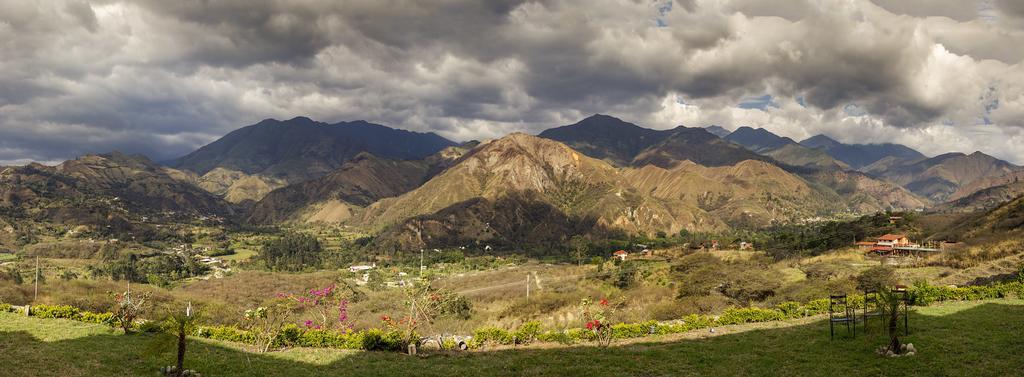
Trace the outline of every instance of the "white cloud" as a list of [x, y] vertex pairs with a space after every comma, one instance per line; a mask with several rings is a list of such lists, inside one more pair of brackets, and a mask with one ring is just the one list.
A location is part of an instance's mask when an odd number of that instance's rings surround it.
[[[823, 132], [845, 141], [872, 142], [900, 140], [929, 154], [976, 149], [1024, 164], [1024, 150], [1018, 147], [1024, 122], [1024, 53], [1017, 46], [1024, 42], [1024, 13], [1013, 1], [971, 2], [860, 0], [793, 1], [779, 4], [742, 0], [698, 0], [672, 3], [607, 0], [580, 3], [568, 0], [322, 1], [307, 0], [123, 1], [0, 0], [0, 161], [54, 160], [113, 149], [146, 153], [159, 159], [180, 155], [227, 132], [267, 117], [286, 118], [303, 115], [327, 122], [362, 119], [402, 128], [434, 131], [455, 139], [494, 138], [513, 131], [538, 132], [597, 112], [608, 113], [653, 128], [715, 124], [733, 128], [743, 125], [762, 127], [798, 139]], [[770, 95], [778, 107], [744, 109], [736, 107], [743, 99]], [[865, 114], [851, 117], [842, 109], [854, 105]]]

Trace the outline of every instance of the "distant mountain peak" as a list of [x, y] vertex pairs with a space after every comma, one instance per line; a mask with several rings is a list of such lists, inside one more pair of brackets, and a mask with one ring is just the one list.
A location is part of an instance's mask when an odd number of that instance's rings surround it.
[[627, 122], [615, 117], [601, 114], [595, 114], [576, 123], [549, 129], [542, 132], [537, 136], [544, 138], [559, 141], [589, 156], [608, 161], [620, 166], [625, 166], [641, 151], [672, 135], [675, 130], [657, 130], [649, 129]]
[[595, 114], [583, 119], [571, 126], [594, 127], [602, 128], [621, 127], [641, 128], [641, 127], [629, 122], [624, 121], [621, 119], [613, 116], [602, 114]]
[[818, 134], [800, 142], [800, 144], [810, 147], [815, 148], [823, 146], [843, 144], [823, 134]]
[[705, 130], [721, 138], [725, 137], [731, 133], [732, 132], [720, 126], [716, 125], [711, 125], [706, 127], [705, 126]]
[[780, 136], [762, 128], [754, 128], [747, 126], [743, 126], [738, 128], [733, 132], [726, 136], [725, 139], [741, 145], [757, 153], [764, 153], [772, 150], [776, 150], [790, 144], [798, 144], [790, 138]]
[[286, 121], [268, 119], [254, 125], [241, 128], [185, 156], [169, 162], [172, 167], [184, 169], [203, 175], [217, 167], [238, 171], [283, 179], [292, 183], [322, 176], [338, 168], [347, 160], [362, 152], [369, 152], [379, 158], [400, 160], [425, 158], [446, 148], [458, 144], [432, 133], [422, 133], [392, 128], [362, 120], [329, 124], [315, 121], [306, 117], [296, 117]]

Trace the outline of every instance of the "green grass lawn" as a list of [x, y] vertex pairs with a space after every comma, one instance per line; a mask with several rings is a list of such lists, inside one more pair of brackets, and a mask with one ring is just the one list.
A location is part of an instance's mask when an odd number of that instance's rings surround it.
[[227, 255], [216, 257], [228, 261], [234, 260], [239, 261], [243, 261], [248, 259], [256, 255], [257, 253], [256, 251], [251, 249], [240, 248], [235, 250], [235, 254]]
[[[747, 375], [826, 376], [994, 376], [1019, 375], [1024, 368], [1024, 300], [1001, 300], [988, 302], [952, 303], [920, 309], [911, 315], [911, 334], [904, 341], [914, 343], [920, 352], [914, 357], [890, 359], [874, 355], [874, 349], [885, 341], [883, 336], [873, 335], [829, 340], [827, 321], [820, 320], [783, 328], [763, 328], [700, 339], [664, 340], [601, 348], [585, 346], [566, 348], [528, 348], [413, 357], [395, 354], [317, 349], [294, 349], [266, 354], [251, 353], [236, 344], [202, 340], [191, 341], [186, 366], [209, 376], [464, 376], [487, 375], [512, 376], [667, 376], [690, 375], [718, 376]], [[47, 320], [0, 313], [0, 374], [7, 376], [61, 375], [70, 376], [157, 375], [158, 366], [172, 363], [172, 354], [147, 355], [145, 351], [150, 338], [144, 335], [123, 335], [102, 326], [62, 320]]]

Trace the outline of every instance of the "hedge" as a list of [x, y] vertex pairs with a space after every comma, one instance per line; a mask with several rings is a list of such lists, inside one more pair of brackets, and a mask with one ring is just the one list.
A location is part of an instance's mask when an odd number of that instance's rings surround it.
[[[30, 315], [39, 318], [50, 318], [67, 319], [84, 322], [110, 325], [113, 321], [113, 313], [96, 313], [82, 310], [73, 306], [65, 305], [35, 305], [30, 307]], [[6, 305], [6, 309], [1, 311], [11, 311], [11, 306], [7, 304], [3, 304], [0, 309], [4, 309], [3, 305]]]
[[[659, 335], [679, 333], [719, 326], [784, 320], [824, 314], [828, 312], [830, 299], [817, 299], [804, 304], [793, 302], [783, 302], [772, 308], [728, 308], [720, 316], [699, 315], [691, 314], [677, 321], [663, 322], [650, 321], [632, 324], [620, 323], [612, 325], [613, 338], [618, 339], [638, 338], [654, 334]], [[933, 286], [921, 281], [908, 289], [908, 298], [911, 305], [923, 306], [942, 301], [956, 301], [994, 299], [1010, 297], [1024, 298], [1024, 281], [1019, 280], [982, 286], [955, 287], [949, 286]], [[572, 344], [593, 340], [594, 332], [583, 329], [569, 329], [560, 331], [548, 331], [537, 334], [536, 340]], [[499, 328], [490, 327], [477, 330], [470, 345], [472, 348], [497, 344], [509, 345], [514, 343], [513, 333]], [[856, 310], [864, 307], [864, 295], [849, 295], [847, 304]]]
[[[629, 324], [621, 323], [612, 325], [613, 339], [625, 339], [642, 337], [654, 334], [660, 335], [679, 333], [718, 326], [775, 321], [812, 316], [827, 313], [829, 308], [829, 299], [818, 299], [803, 304], [795, 302], [783, 302], [772, 308], [729, 308], [718, 316], [692, 314], [675, 321], [664, 322], [650, 321]], [[308, 329], [292, 324], [284, 326], [274, 344], [275, 348], [285, 346], [395, 351], [404, 351], [405, 347], [402, 334], [393, 330], [371, 329], [359, 331], [346, 331]], [[594, 332], [580, 328], [574, 328], [557, 331], [541, 331], [540, 322], [528, 322], [511, 331], [495, 327], [487, 327], [476, 330], [469, 344], [471, 348], [498, 345], [529, 344], [534, 341], [573, 344], [596, 339]], [[924, 306], [943, 301], [979, 300], [1012, 297], [1024, 298], [1024, 281], [1019, 280], [982, 286], [955, 287], [949, 286], [934, 286], [922, 281], [907, 289], [910, 305]], [[63, 318], [92, 323], [109, 324], [113, 319], [113, 313], [93, 313], [65, 305], [38, 305], [32, 307], [31, 315], [41, 318]], [[204, 338], [252, 344], [257, 340], [252, 332], [232, 326], [200, 326], [195, 335]], [[864, 295], [850, 295], [848, 304], [855, 309], [863, 308]], [[0, 303], [0, 312], [13, 311], [11, 305]]]
[[[272, 346], [277, 347], [303, 347], [349, 349], [359, 349], [375, 351], [405, 351], [404, 338], [400, 332], [377, 329], [369, 329], [360, 331], [312, 329], [304, 328], [294, 324], [288, 324], [282, 327]], [[250, 331], [231, 326], [215, 326], [209, 327], [203, 326], [198, 329], [195, 335], [203, 338], [251, 344], [256, 343], [256, 335]]]

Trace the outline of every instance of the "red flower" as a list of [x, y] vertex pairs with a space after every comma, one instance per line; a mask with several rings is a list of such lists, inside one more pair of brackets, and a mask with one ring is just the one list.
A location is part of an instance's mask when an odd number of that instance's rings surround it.
[[607, 299], [605, 298], [604, 298], [598, 303], [602, 306], [608, 306], [609, 303]]
[[592, 330], [593, 328], [593, 322], [588, 322], [586, 323], [586, 327], [588, 330]]

